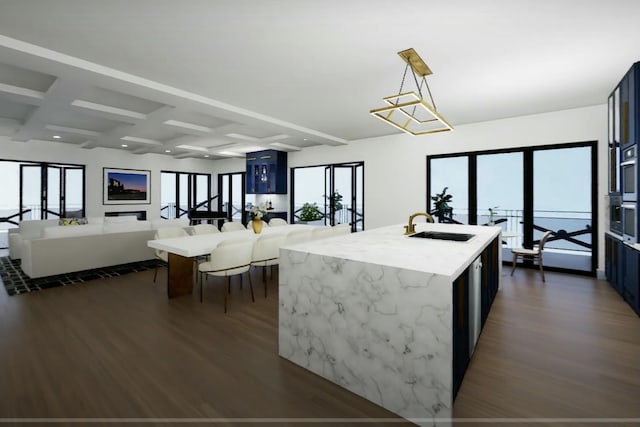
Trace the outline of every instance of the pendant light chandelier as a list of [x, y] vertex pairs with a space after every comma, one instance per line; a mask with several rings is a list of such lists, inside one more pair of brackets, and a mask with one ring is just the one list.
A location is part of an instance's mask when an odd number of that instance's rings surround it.
[[[405, 69], [398, 94], [382, 98], [387, 105], [383, 107], [371, 110], [370, 114], [403, 131], [412, 135], [420, 135], [453, 130], [452, 126], [438, 113], [426, 79], [432, 72], [412, 47], [397, 54], [407, 63]], [[418, 92], [412, 91], [403, 92], [406, 76], [410, 68]], [[423, 86], [425, 86], [429, 96], [431, 104], [424, 100], [422, 92]]]

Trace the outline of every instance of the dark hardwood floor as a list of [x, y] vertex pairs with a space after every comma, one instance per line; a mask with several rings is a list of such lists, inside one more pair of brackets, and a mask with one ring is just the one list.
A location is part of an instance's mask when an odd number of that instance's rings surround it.
[[[192, 297], [166, 298], [166, 270], [162, 269], [153, 285], [152, 271], [10, 297], [0, 291], [0, 416], [6, 425], [14, 418], [87, 418], [120, 418], [109, 423], [151, 421], [145, 425], [208, 424], [216, 418], [222, 426], [242, 417], [245, 426], [259, 423], [249, 418], [268, 418], [275, 425], [299, 425], [302, 418], [321, 418], [320, 425], [333, 421], [332, 425], [362, 425], [362, 421], [377, 421], [376, 425], [400, 425], [395, 415], [278, 357], [277, 352], [277, 278], [269, 284], [269, 296], [265, 300], [259, 271], [253, 272], [256, 303], [251, 303], [247, 280], [242, 291], [236, 278], [233, 282], [228, 314], [223, 314], [222, 301], [223, 281], [210, 280], [205, 289], [204, 304], [199, 303], [197, 290]], [[487, 426], [510, 417], [540, 422], [536, 425], [588, 425], [587, 421], [559, 424], [548, 418], [640, 418], [640, 320], [605, 281], [550, 272], [544, 284], [534, 270], [517, 269], [513, 279], [505, 274], [503, 286], [497, 297], [454, 406], [454, 417], [479, 419]], [[629, 419], [620, 424], [640, 425]], [[474, 425], [469, 419], [460, 425]]]

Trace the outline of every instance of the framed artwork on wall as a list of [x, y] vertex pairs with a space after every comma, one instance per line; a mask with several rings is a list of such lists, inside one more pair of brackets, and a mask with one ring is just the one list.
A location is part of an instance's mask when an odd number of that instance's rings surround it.
[[103, 170], [103, 205], [140, 204], [150, 204], [150, 171], [146, 170], [118, 169], [105, 167]]

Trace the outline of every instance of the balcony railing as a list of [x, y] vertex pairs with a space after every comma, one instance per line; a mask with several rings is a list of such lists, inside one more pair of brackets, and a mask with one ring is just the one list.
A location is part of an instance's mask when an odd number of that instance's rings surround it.
[[[544, 248], [550, 249], [588, 252], [592, 251], [592, 227], [591, 212], [577, 211], [554, 211], [534, 210], [534, 243], [538, 243], [539, 239], [545, 231], [550, 230], [553, 234]], [[515, 209], [497, 209], [493, 221], [505, 231], [512, 232], [523, 235], [523, 211]], [[460, 223], [468, 224], [468, 210], [454, 208], [452, 219]], [[522, 247], [522, 236], [505, 240], [507, 247]], [[477, 224], [488, 224], [490, 218], [488, 214], [477, 215]]]

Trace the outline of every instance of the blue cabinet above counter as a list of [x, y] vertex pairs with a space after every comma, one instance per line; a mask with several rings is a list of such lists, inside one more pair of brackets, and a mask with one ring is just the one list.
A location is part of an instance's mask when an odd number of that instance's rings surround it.
[[246, 194], [287, 194], [287, 153], [275, 150], [264, 150], [246, 154]]

